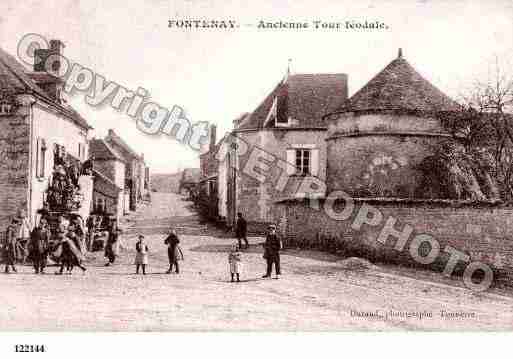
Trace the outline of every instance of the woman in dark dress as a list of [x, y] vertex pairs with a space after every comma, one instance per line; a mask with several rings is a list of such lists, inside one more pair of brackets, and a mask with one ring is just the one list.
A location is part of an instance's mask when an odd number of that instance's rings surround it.
[[180, 241], [176, 232], [173, 228], [164, 242], [168, 247], [169, 270], [165, 273], [171, 274], [174, 266], [177, 274], [179, 273], [179, 266], [178, 261], [183, 258], [179, 245]]
[[118, 240], [119, 235], [120, 231], [117, 225], [117, 221], [112, 221], [110, 226], [109, 231], [107, 242], [105, 248], [105, 256], [108, 260], [108, 263], [105, 264], [105, 266], [109, 266], [114, 263], [117, 256]]

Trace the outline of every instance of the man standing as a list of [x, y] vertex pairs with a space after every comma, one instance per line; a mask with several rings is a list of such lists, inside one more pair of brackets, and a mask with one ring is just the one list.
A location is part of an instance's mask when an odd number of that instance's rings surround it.
[[242, 249], [242, 239], [243, 239], [245, 243], [246, 249], [249, 248], [249, 244], [247, 238], [247, 223], [245, 219], [243, 217], [241, 212], [238, 212], [237, 217], [235, 233], [237, 238], [238, 242], [239, 249]]
[[276, 276], [278, 280], [281, 274], [280, 261], [280, 251], [282, 248], [282, 242], [278, 237], [276, 233], [276, 225], [270, 225], [269, 229], [264, 246], [264, 257], [267, 262], [267, 269], [266, 273], [262, 278], [269, 278], [271, 275], [273, 262], [275, 266]]
[[23, 264], [27, 257], [27, 247], [29, 239], [30, 239], [31, 227], [29, 220], [26, 215], [25, 211], [21, 210], [19, 214], [19, 224], [17, 238], [17, 243], [19, 255], [18, 256], [21, 260]]
[[7, 228], [5, 239], [2, 252], [5, 265], [5, 273], [10, 273], [10, 266], [14, 272], [18, 272], [15, 267], [15, 262], [17, 254], [17, 244], [16, 240], [18, 227], [19, 223], [18, 219], [13, 218], [11, 223]]
[[46, 265], [47, 257], [48, 246], [49, 244], [50, 234], [47, 228], [47, 224], [46, 219], [42, 218], [39, 222], [39, 225], [32, 231], [29, 244], [29, 249], [30, 255], [29, 255], [33, 262], [34, 269], [36, 274], [44, 274], [44, 269]]

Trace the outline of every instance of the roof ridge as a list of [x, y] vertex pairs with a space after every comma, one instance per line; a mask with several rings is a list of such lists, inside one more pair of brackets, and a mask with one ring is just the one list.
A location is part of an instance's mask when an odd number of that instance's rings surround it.
[[109, 131], [107, 137], [109, 137], [115, 140], [117, 140], [118, 144], [119, 144], [133, 156], [140, 160], [141, 156], [126, 143], [113, 129], [109, 129]]
[[[9, 74], [16, 80], [16, 84], [10, 84], [14, 91], [19, 86], [19, 90], [23, 90], [23, 93], [32, 93], [42, 98], [43, 100], [62, 111], [71, 117], [74, 122], [84, 127], [92, 128], [82, 116], [74, 109], [70, 106], [66, 107], [52, 99], [30, 76], [27, 72], [28, 71], [16, 58], [0, 47], [0, 62]], [[6, 78], [6, 87], [9, 86], [8, 80], [10, 79]]]
[[374, 76], [362, 87], [345, 102], [339, 112], [379, 110], [406, 110], [426, 112], [449, 111], [456, 111], [459, 105], [453, 100], [420, 74], [407, 60], [402, 57], [398, 57], [393, 60]]

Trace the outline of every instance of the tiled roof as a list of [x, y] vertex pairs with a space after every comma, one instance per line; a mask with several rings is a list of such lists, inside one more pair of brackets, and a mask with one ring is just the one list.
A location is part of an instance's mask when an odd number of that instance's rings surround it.
[[114, 130], [110, 129], [109, 128], [108, 134], [106, 138], [107, 141], [111, 141], [115, 143], [125, 150], [128, 154], [136, 159], [140, 160], [141, 156], [128, 145], [120, 136], [116, 134]]
[[[340, 107], [347, 98], [347, 74], [294, 74], [289, 76], [278, 84], [257, 108], [248, 116], [241, 121], [238, 129], [256, 129], [263, 128], [266, 119], [273, 104], [275, 97], [277, 98], [277, 116], [284, 119], [291, 118], [291, 124], [287, 127], [327, 127], [321, 118], [325, 115], [331, 113]], [[273, 127], [276, 125], [272, 122], [264, 126], [268, 127]]]
[[[69, 106], [65, 106], [51, 99], [47, 93], [40, 87], [36, 83], [30, 76], [22, 65], [12, 56], [0, 48], [0, 89], [4, 94], [15, 95], [26, 93], [33, 93], [47, 102], [57, 107], [69, 117], [76, 124], [84, 128], [92, 128], [76, 111]], [[37, 77], [41, 77], [43, 75], [34, 75]]]
[[424, 112], [446, 112], [462, 110], [459, 105], [425, 79], [403, 58], [400, 52], [398, 57], [389, 64], [363, 87], [358, 91], [339, 109], [344, 112], [351, 111], [402, 110]]
[[111, 198], [117, 199], [117, 194], [123, 190], [117, 186], [112, 180], [102, 173], [97, 170], [93, 169], [93, 173], [95, 181], [99, 181], [102, 185], [100, 186], [97, 184], [94, 185], [93, 190], [95, 192], [99, 192], [106, 196], [113, 197]]
[[40, 96], [45, 98], [51, 101], [47, 94], [27, 75], [24, 67], [12, 56], [0, 48], [0, 88], [4, 91], [10, 94], [20, 94], [32, 91]]
[[125, 161], [122, 156], [102, 139], [91, 139], [89, 147], [90, 156], [94, 156], [95, 159], [100, 160], [118, 160], [122, 162], [126, 162]]

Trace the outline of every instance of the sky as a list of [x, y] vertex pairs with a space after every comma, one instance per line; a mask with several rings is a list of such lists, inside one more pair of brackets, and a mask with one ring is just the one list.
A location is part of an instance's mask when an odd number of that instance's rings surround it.
[[[451, 97], [457, 99], [477, 80], [486, 81], [496, 58], [510, 68], [513, 57], [513, 1], [419, 1], [387, 0], [378, 1], [310, 0], [289, 1], [153, 0], [138, 1], [68, 0], [0, 0], [0, 47], [15, 56], [18, 41], [27, 33], [38, 33], [49, 39], [59, 39], [65, 43], [64, 56], [132, 90], [142, 87], [150, 92], [151, 100], [171, 109], [173, 105], [182, 106], [191, 122], [207, 121], [218, 126], [217, 139], [232, 128], [232, 121], [243, 112], [251, 112], [284, 76], [291, 58], [291, 73], [348, 73], [349, 95], [353, 94], [397, 56], [398, 47], [403, 49], [403, 56], [427, 79]], [[139, 131], [131, 118], [108, 107], [92, 108], [84, 102], [84, 93], [77, 93], [68, 100], [94, 128], [90, 136], [103, 137], [111, 127], [137, 151], [143, 153], [152, 173], [171, 173], [187, 167], [199, 167], [198, 153], [167, 136], [148, 136]], [[309, 22], [380, 21], [388, 26], [383, 30], [284, 30], [258, 29], [256, 25], [261, 21]], [[168, 29], [168, 19], [235, 20], [242, 25], [239, 29], [225, 31]]]

